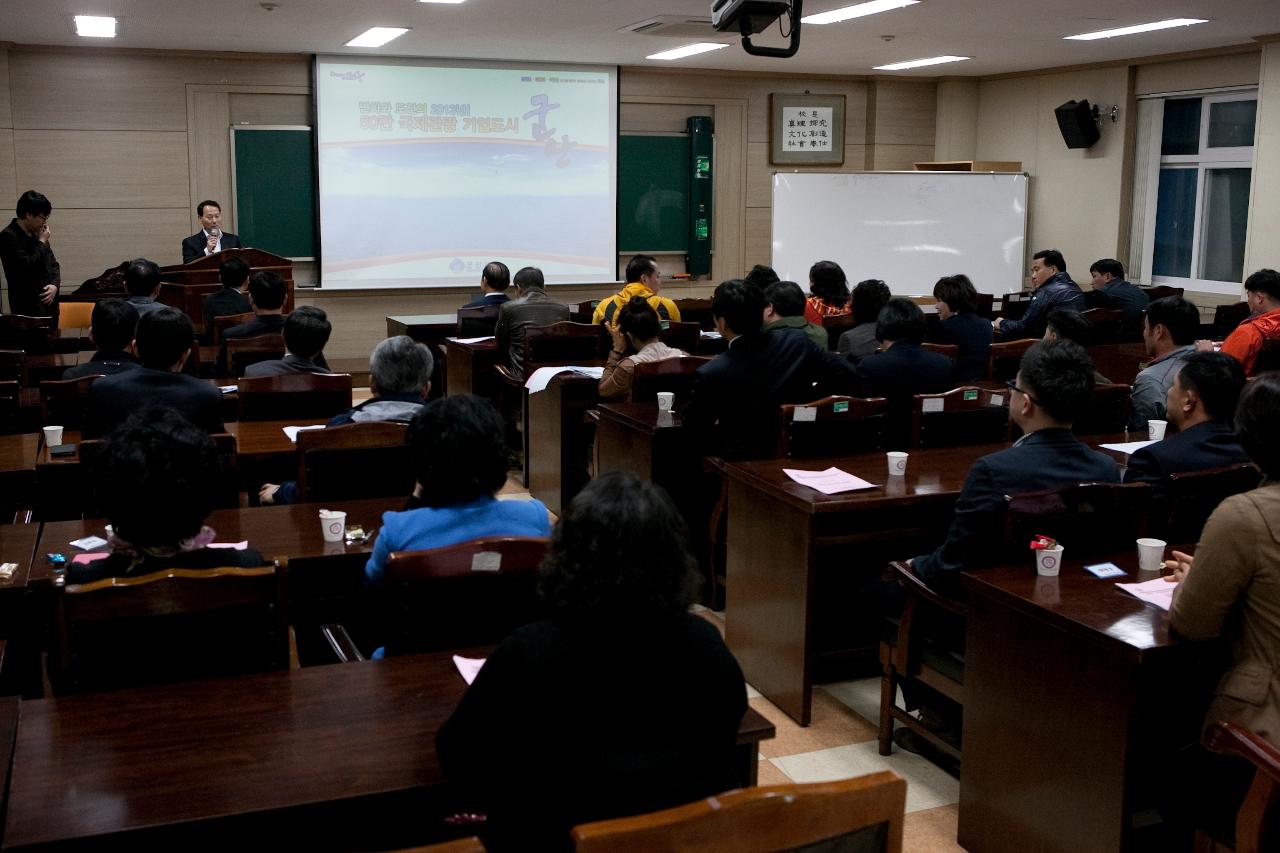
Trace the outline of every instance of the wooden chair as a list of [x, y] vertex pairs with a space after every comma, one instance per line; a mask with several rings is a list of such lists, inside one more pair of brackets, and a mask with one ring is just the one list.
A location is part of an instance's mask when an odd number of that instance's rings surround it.
[[[215, 482], [212, 488], [213, 507], [221, 509], [238, 509], [241, 505], [240, 481], [236, 437], [228, 433], [217, 433], [210, 436], [214, 444], [217, 463]], [[78, 446], [80, 488], [76, 491], [81, 497], [83, 508], [72, 517], [103, 517], [107, 515], [107, 507], [97, 505], [90, 478], [93, 467], [104, 445], [104, 440], [92, 439], [81, 441]]]
[[690, 355], [696, 353], [700, 340], [701, 328], [699, 324], [694, 322], [680, 322], [670, 321], [662, 328], [659, 335], [661, 341], [669, 347], [679, 349]]
[[699, 324], [701, 330], [711, 330], [715, 328], [714, 318], [711, 308], [711, 300], [704, 298], [685, 298], [675, 300], [675, 304], [680, 313], [682, 322], [693, 322]]
[[1129, 418], [1131, 403], [1131, 387], [1126, 384], [1094, 385], [1096, 386], [1084, 413], [1075, 421], [1072, 431], [1077, 435], [1093, 435], [1117, 433], [1125, 431]]
[[350, 374], [322, 374], [298, 373], [238, 379], [238, 417], [242, 421], [277, 420], [315, 420], [329, 418], [352, 408], [352, 378]]
[[[1255, 768], [1253, 780], [1236, 818], [1235, 853], [1262, 853], [1280, 848], [1280, 749], [1254, 732], [1234, 723], [1219, 721], [1211, 724], [1206, 731], [1206, 742], [1209, 749], [1217, 753], [1236, 756], [1253, 764]], [[1203, 833], [1197, 833], [1196, 851], [1211, 849], [1214, 841]]]
[[109, 578], [82, 585], [56, 585], [54, 591], [54, 637], [49, 659], [50, 680], [58, 694], [289, 668], [289, 648], [285, 570], [275, 565], [255, 568], [171, 569], [134, 577]]
[[575, 853], [630, 853], [634, 851], [686, 851], [696, 853], [731, 850], [737, 853], [777, 853], [802, 850], [850, 850], [895, 853], [901, 852], [906, 782], [889, 770], [834, 782], [770, 786], [736, 790], [663, 811], [579, 825], [572, 830]]
[[1263, 480], [1261, 472], [1251, 462], [1204, 471], [1179, 473], [1171, 475], [1169, 482], [1160, 489], [1153, 515], [1153, 533], [1171, 541], [1184, 542], [1197, 542], [1210, 515], [1225, 498], [1257, 488]]
[[1008, 408], [1009, 394], [969, 386], [965, 386], [940, 394], [915, 395], [912, 403], [909, 447], [944, 447], [997, 442], [1007, 440], [1008, 432]]
[[711, 359], [695, 356], [686, 356], [636, 364], [634, 372], [630, 400], [634, 402], [646, 402], [655, 400], [658, 392], [673, 392], [677, 400], [687, 400], [691, 395], [697, 376], [696, 371]]
[[92, 312], [96, 302], [92, 301], [82, 302], [60, 300], [59, 305], [58, 329], [89, 328], [91, 324]]
[[254, 320], [257, 315], [251, 311], [245, 313], [215, 317], [209, 325], [212, 330], [211, 345], [219, 346], [224, 332], [229, 328], [249, 323]]
[[859, 398], [844, 396], [830, 396], [807, 404], [788, 404], [781, 406], [778, 457], [797, 458], [842, 455], [880, 450], [884, 447], [888, 405], [885, 398]]
[[[496, 644], [513, 630], [539, 617], [542, 611], [536, 593], [537, 570], [548, 548], [548, 539], [531, 537], [480, 538], [446, 547], [422, 551], [393, 553], [387, 561], [384, 593], [385, 615], [381, 623], [386, 633], [385, 650], [388, 655], [408, 654]], [[344, 662], [361, 659], [352, 655], [356, 647], [341, 625], [327, 625], [322, 629], [337, 657]]]
[[1260, 351], [1257, 356], [1253, 372], [1254, 376], [1280, 369], [1280, 339], [1269, 339], [1264, 342]]
[[0, 433], [9, 434], [14, 434], [21, 431], [21, 388], [19, 382], [12, 380], [1, 380], [0, 385]]
[[16, 350], [21, 350], [28, 354], [48, 354], [54, 352], [51, 336], [54, 328], [52, 317], [39, 317], [15, 314], [0, 315], [0, 348]]
[[400, 849], [392, 853], [486, 853], [486, 848], [478, 837], [473, 836], [467, 838], [459, 839], [423, 846]]
[[272, 333], [244, 338], [233, 338], [225, 341], [225, 362], [219, 366], [220, 375], [238, 378], [243, 377], [245, 368], [257, 362], [280, 359], [284, 357], [286, 350], [282, 334]]
[[493, 336], [501, 307], [500, 303], [470, 308], [460, 308], [457, 312], [457, 322], [456, 337], [465, 338]]
[[83, 424], [88, 400], [89, 389], [97, 379], [102, 378], [102, 374], [94, 374], [70, 380], [42, 381], [39, 386], [42, 423], [46, 425], [60, 425], [71, 428], [79, 428]]
[[1242, 322], [1250, 316], [1250, 310], [1247, 302], [1239, 302], [1231, 304], [1220, 305], [1216, 307], [1211, 336], [1213, 340], [1223, 340]]
[[410, 450], [406, 443], [407, 425], [397, 423], [369, 422], [299, 432], [297, 441], [299, 502], [351, 500], [373, 497], [398, 496], [408, 497], [413, 491], [415, 481]]
[[1081, 315], [1089, 325], [1089, 344], [1094, 345], [1107, 344], [1120, 342], [1123, 328], [1123, 315], [1120, 310], [1098, 307], [1084, 311]]
[[958, 345], [941, 344], [926, 342], [921, 345], [924, 349], [946, 356], [954, 363], [958, 360]]
[[1184, 297], [1184, 288], [1164, 285], [1156, 285], [1144, 289], [1151, 301], [1170, 296]]
[[591, 324], [594, 313], [594, 309], [600, 300], [589, 300], [574, 304], [570, 304], [570, 321], [577, 323]]
[[986, 379], [993, 382], [1005, 381], [1016, 378], [1017, 371], [1022, 357], [1037, 341], [1033, 339], [1022, 339], [1013, 341], [992, 343], [989, 350], [987, 374]]
[[845, 332], [853, 328], [856, 324], [854, 314], [852, 312], [845, 314], [822, 317], [822, 324], [828, 333], [828, 350], [837, 351], [839, 338]]
[[1057, 540], [1076, 558], [1132, 548], [1134, 540], [1149, 533], [1152, 508], [1152, 488], [1144, 483], [1115, 484], [1109, 483], [1083, 483], [1076, 485], [1006, 496], [1005, 532], [1003, 541], [1010, 559], [1030, 559], [1028, 545], [1034, 536], [1044, 534]]
[[22, 384], [26, 385], [25, 362], [25, 354], [22, 350], [0, 349], [0, 381], [16, 381]]
[[975, 313], [984, 318], [990, 320], [994, 320], [994, 295], [989, 293], [978, 293], [978, 303], [975, 309]]

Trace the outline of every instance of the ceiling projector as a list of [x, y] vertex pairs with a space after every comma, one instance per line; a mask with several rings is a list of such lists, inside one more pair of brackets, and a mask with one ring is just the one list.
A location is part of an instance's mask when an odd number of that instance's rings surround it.
[[712, 26], [718, 31], [738, 31], [744, 34], [753, 34], [762, 32], [790, 10], [791, 3], [784, 0], [712, 0]]

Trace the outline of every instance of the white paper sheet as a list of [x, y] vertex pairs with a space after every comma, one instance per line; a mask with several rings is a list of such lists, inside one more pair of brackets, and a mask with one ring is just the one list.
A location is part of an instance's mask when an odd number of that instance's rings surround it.
[[717, 331], [704, 330], [700, 332], [700, 338], [710, 340], [721, 339], [722, 335]]
[[483, 336], [479, 337], [467, 338], [449, 337], [445, 340], [465, 344], [473, 344], [493, 340], [495, 340], [495, 336]]
[[451, 658], [467, 685], [471, 685], [485, 662], [485, 659], [473, 659], [455, 655]]
[[1142, 448], [1156, 442], [1147, 440], [1122, 443], [1104, 444], [1098, 445], [1102, 448], [1112, 450], [1129, 455]]
[[872, 488], [877, 486], [833, 466], [823, 471], [818, 472], [793, 469], [782, 469], [793, 481], [828, 495], [842, 492]]
[[529, 394], [534, 394], [545, 390], [554, 376], [564, 372], [576, 372], [599, 379], [603, 371], [603, 367], [570, 365], [566, 366], [541, 367], [536, 370], [526, 380], [525, 387]]
[[576, 367], [572, 368], [573, 372], [588, 376], [597, 380], [601, 379], [603, 375], [604, 367]]
[[1161, 577], [1139, 583], [1117, 583], [1116, 586], [1142, 600], [1153, 604], [1166, 611], [1170, 609], [1173, 595], [1177, 585]]
[[325, 425], [312, 425], [310, 426], [287, 426], [282, 429], [291, 442], [297, 443], [297, 436], [299, 432], [308, 430], [323, 429]]
[[219, 387], [220, 391], [225, 394], [229, 393], [233, 393], [238, 391], [238, 385], [223, 385]]
[[248, 550], [248, 540], [242, 540], [238, 542], [217, 542], [209, 543], [206, 547], [214, 549]]

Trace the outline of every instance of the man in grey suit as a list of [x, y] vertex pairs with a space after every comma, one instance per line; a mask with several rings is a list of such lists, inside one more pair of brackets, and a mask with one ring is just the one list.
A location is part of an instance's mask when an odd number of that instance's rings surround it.
[[513, 280], [517, 291], [517, 298], [502, 305], [495, 330], [496, 342], [500, 357], [503, 352], [507, 353], [512, 371], [520, 377], [524, 376], [524, 346], [526, 329], [531, 326], [546, 325], [571, 319], [569, 306], [552, 299], [546, 294], [543, 272], [535, 267], [524, 267], [516, 273]]
[[329, 373], [327, 365], [317, 364], [316, 360], [327, 343], [331, 333], [331, 325], [322, 309], [312, 306], [301, 306], [288, 315], [283, 327], [283, 337], [286, 349], [286, 355], [281, 359], [258, 362], [247, 366], [244, 372], [244, 378], [251, 378], [296, 373]]

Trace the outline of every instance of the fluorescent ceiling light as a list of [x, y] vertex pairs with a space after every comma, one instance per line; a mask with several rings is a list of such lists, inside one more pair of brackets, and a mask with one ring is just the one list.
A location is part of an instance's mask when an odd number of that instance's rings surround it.
[[460, 4], [464, 2], [464, 0], [419, 0], [419, 2], [426, 3], [449, 4]]
[[873, 70], [885, 70], [889, 71], [910, 69], [915, 68], [968, 60], [972, 57], [946, 55], [948, 56], [942, 56], [913, 60], [879, 66], [875, 66]]
[[893, 10], [917, 4], [920, 0], [870, 0], [870, 1], [825, 12], [806, 16], [801, 19], [803, 23], [822, 25], [835, 23], [851, 19]]
[[653, 54], [645, 58], [654, 60], [675, 60], [727, 47], [729, 44], [719, 43], [696, 43]]
[[409, 28], [384, 27], [372, 27], [345, 44], [350, 47], [380, 47], [409, 31]]
[[1143, 24], [1063, 37], [1067, 40], [1093, 40], [1109, 38], [1185, 26], [1207, 23], [1206, 19], [1192, 19], [1178, 18]]
[[103, 38], [111, 38], [116, 37], [117, 19], [113, 17], [77, 15], [74, 19], [77, 35], [84, 37]]

